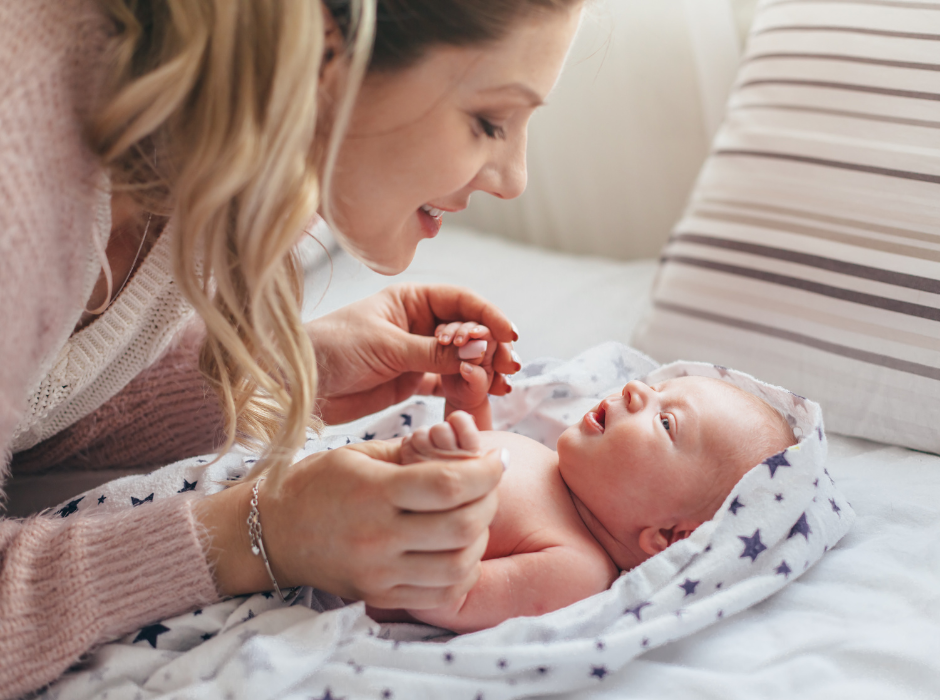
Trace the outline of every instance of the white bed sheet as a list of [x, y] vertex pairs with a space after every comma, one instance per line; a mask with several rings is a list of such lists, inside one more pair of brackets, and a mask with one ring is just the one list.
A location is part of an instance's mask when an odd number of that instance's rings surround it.
[[[940, 457], [840, 436], [830, 436], [830, 473], [859, 515], [854, 528], [822, 561], [793, 584], [760, 605], [690, 637], [645, 654], [619, 674], [606, 677], [593, 691], [576, 694], [580, 698], [854, 698], [940, 698]], [[524, 359], [548, 355], [565, 359], [608, 339], [628, 343], [633, 328], [643, 311], [656, 267], [655, 261], [620, 262], [570, 256], [521, 246], [472, 232], [445, 229], [437, 240], [422, 245], [409, 271], [394, 279], [376, 275], [342, 253], [334, 253], [332, 281], [324, 294], [325, 266], [314, 266], [309, 274], [307, 315], [320, 315], [398, 281], [457, 283], [472, 287], [505, 310], [522, 331], [516, 347]]]

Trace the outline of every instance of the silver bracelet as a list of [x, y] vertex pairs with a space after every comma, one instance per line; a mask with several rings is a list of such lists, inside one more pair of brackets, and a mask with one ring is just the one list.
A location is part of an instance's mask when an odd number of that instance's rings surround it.
[[258, 509], [259, 487], [265, 477], [263, 476], [254, 483], [252, 493], [252, 498], [250, 504], [250, 511], [247, 520], [251, 545], [252, 553], [257, 556], [261, 556], [266, 569], [274, 588], [281, 602], [287, 602], [276, 580], [272, 570], [263, 544], [262, 535], [262, 530], [260, 520], [260, 513]]

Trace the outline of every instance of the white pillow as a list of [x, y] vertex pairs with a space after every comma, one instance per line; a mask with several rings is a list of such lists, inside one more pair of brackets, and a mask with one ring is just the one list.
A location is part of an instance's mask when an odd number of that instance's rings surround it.
[[664, 250], [650, 314], [638, 327], [633, 343], [663, 363], [680, 357], [733, 366], [822, 403], [830, 430], [940, 453], [940, 3], [914, 0], [763, 0], [760, 4], [728, 112], [685, 214]]

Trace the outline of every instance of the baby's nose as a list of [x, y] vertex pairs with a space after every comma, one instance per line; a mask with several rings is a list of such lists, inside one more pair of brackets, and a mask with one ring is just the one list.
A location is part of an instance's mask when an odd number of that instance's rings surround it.
[[646, 405], [649, 399], [650, 387], [644, 383], [637, 380], [633, 380], [625, 385], [622, 394], [626, 402], [627, 409], [633, 412], [641, 411]]

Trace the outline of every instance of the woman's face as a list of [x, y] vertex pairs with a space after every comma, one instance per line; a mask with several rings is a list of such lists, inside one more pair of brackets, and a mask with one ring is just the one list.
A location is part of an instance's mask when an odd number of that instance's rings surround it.
[[580, 17], [580, 7], [567, 11], [538, 13], [496, 43], [477, 47], [442, 47], [432, 49], [418, 64], [399, 72], [370, 74], [363, 84], [339, 157], [332, 183], [332, 215], [348, 247], [378, 273], [397, 274], [411, 264], [418, 242], [437, 235], [444, 212], [457, 212], [467, 207], [472, 193], [479, 190], [507, 200], [521, 195], [526, 185], [526, 135], [529, 118], [547, 96], [557, 80]]

